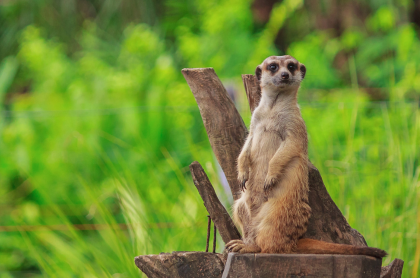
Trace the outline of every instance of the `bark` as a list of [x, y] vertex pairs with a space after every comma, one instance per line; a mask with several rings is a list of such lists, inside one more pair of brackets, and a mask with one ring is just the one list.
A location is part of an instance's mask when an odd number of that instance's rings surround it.
[[239, 185], [237, 178], [236, 162], [246, 137], [247, 131], [245, 125], [234, 104], [227, 94], [226, 90], [213, 69], [214, 68], [199, 68], [195, 69], [183, 69], [182, 72], [197, 102], [210, 143], [218, 161], [224, 172], [232, 192], [234, 200], [238, 199], [240, 195]]
[[176, 278], [221, 278], [224, 268], [224, 262], [221, 254], [201, 252], [173, 252], [172, 254], [168, 253], [162, 253], [158, 255], [151, 255], [139, 256], [135, 258], [135, 263], [138, 268], [150, 278], [169, 278], [167, 277]]
[[250, 108], [251, 112], [252, 113], [258, 105], [261, 97], [261, 90], [257, 79], [254, 75], [250, 74], [243, 74], [242, 77], [246, 93]]
[[202, 167], [198, 162], [194, 162], [190, 165], [190, 169], [193, 179], [195, 185], [198, 190], [201, 197], [208, 212], [224, 242], [227, 243], [231, 240], [238, 239], [242, 238], [228, 213], [224, 207], [219, 200], [214, 189]]
[[403, 260], [399, 259], [394, 259], [388, 266], [382, 267], [380, 278], [400, 278], [402, 277], [402, 273], [404, 262]]
[[242, 254], [230, 253], [228, 257], [222, 278], [240, 278], [244, 277], [257, 278], [294, 277], [314, 277], [337, 278], [379, 278], [382, 260], [377, 258], [359, 255], [315, 255], [303, 254], [299, 255], [295, 254]]
[[309, 220], [307, 232], [305, 233], [304, 238], [310, 238], [334, 243], [349, 244], [357, 246], [367, 246], [365, 239], [357, 230], [352, 229], [343, 215], [330, 196], [323, 182], [321, 175], [315, 166], [310, 163], [309, 165], [309, 204], [312, 210], [311, 216]]

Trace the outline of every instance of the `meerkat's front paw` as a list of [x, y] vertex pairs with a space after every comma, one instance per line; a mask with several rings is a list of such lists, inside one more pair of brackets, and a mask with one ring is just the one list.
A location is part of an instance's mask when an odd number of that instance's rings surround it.
[[277, 178], [272, 176], [273, 177], [269, 177], [267, 176], [266, 180], [265, 178], [264, 186], [263, 188], [265, 193], [267, 194], [274, 186], [277, 182]]
[[238, 174], [238, 178], [240, 189], [243, 191], [245, 191], [246, 187], [246, 183], [248, 180], [248, 173], [246, 172], [241, 172]]

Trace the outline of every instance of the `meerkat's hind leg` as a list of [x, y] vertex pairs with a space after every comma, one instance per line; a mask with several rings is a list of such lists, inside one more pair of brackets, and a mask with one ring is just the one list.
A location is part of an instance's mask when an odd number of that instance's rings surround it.
[[259, 246], [252, 244], [246, 244], [241, 240], [233, 240], [226, 244], [226, 249], [230, 252], [238, 252], [242, 254], [247, 253], [259, 253], [261, 252], [261, 248]]

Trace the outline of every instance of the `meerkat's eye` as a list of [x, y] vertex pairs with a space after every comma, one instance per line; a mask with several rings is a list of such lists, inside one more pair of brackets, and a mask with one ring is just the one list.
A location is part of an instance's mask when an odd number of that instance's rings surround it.
[[295, 65], [294, 63], [289, 63], [287, 67], [290, 71], [294, 71], [296, 66]]
[[274, 72], [278, 69], [278, 65], [274, 63], [272, 65], [271, 63], [268, 67], [269, 70], [273, 72]]

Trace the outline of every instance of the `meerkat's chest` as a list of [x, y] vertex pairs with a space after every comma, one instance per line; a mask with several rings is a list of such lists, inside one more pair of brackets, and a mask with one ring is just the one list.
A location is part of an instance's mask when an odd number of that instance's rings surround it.
[[259, 120], [255, 125], [254, 134], [259, 135], [257, 136], [261, 139], [268, 137], [266, 138], [272, 141], [273, 137], [283, 141], [285, 140], [286, 132], [286, 121], [282, 121], [281, 117], [277, 116], [267, 116]]
[[274, 154], [284, 140], [286, 135], [285, 132], [285, 126], [281, 122], [268, 119], [263, 119], [255, 125], [253, 132], [254, 134], [252, 143], [251, 152], [257, 155], [261, 155], [265, 156], [269, 155]]

